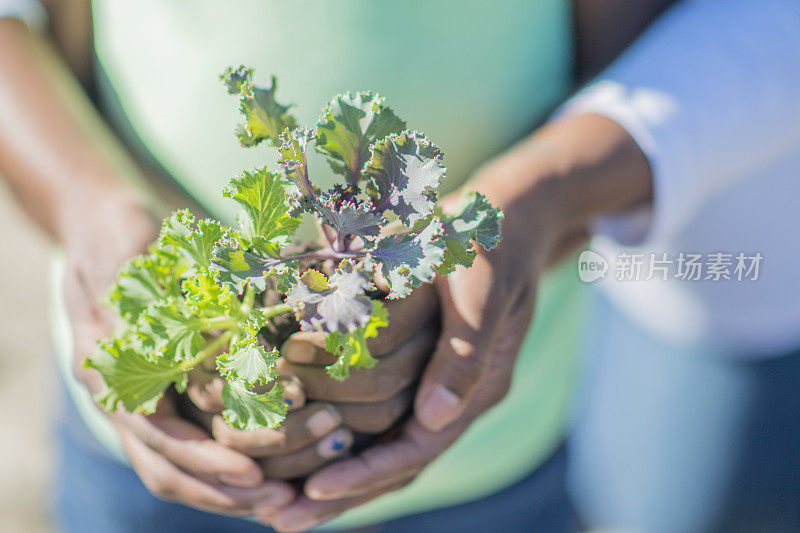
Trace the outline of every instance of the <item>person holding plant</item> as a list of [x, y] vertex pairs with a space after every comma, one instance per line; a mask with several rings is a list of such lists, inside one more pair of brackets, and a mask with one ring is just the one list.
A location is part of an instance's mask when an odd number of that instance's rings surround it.
[[[129, 147], [157, 160], [176, 181], [148, 181], [82, 98], [59, 58], [19, 22], [0, 21], [0, 70], [14, 73], [1, 83], [0, 167], [34, 217], [58, 239], [66, 253], [56, 285], [66, 291], [66, 303], [56, 300], [56, 311], [67, 312], [72, 323], [55, 322], [61, 366], [79, 365], [112, 324], [97, 303], [123, 262], [142, 251], [155, 235], [153, 194], [132, 194], [160, 184], [159, 198], [186, 206], [185, 191], [204, 209], [231, 218], [215, 196], [221, 181], [243, 166], [243, 158], [223, 129], [199, 123], [229, 123], [228, 106], [213, 79], [227, 64], [245, 61], [279, 74], [286, 92], [307, 111], [343, 88], [372, 88], [386, 94], [411, 124], [418, 124], [446, 149], [451, 186], [473, 173], [471, 184], [505, 212], [502, 244], [477, 258], [472, 268], [439, 279], [389, 310], [391, 326], [371, 346], [386, 362], [402, 353], [434, 351], [423, 371], [380, 363], [369, 376], [394, 385], [377, 396], [366, 378], [331, 387], [320, 365], [328, 361], [316, 338], [299, 335], [282, 349], [286, 371], [300, 379], [293, 397], [299, 407], [306, 398], [302, 454], [277, 455], [289, 438], [284, 432], [240, 433], [214, 419], [205, 427], [190, 420], [175, 399], [167, 396], [154, 416], [117, 414], [104, 418], [74, 381], [68, 387], [84, 419], [70, 422], [63, 440], [66, 488], [82, 475], [91, 480], [84, 493], [67, 489], [61, 525], [68, 530], [204, 529], [249, 530], [254, 525], [153, 500], [124, 468], [86, 451], [98, 441], [126, 456], [146, 487], [158, 496], [216, 513], [253, 515], [281, 531], [302, 531], [352, 508], [338, 527], [385, 521], [397, 530], [445, 527], [483, 529], [563, 531], [573, 529], [563, 486], [565, 459], [560, 445], [571, 386], [579, 308], [578, 284], [571, 269], [556, 271], [540, 285], [543, 271], [581, 243], [597, 218], [659, 203], [658, 172], [652, 168], [652, 153], [625, 106], [612, 98], [601, 104], [567, 106], [561, 116], [503, 153], [571, 89], [569, 5], [561, 1], [452, 8], [439, 3], [388, 9], [368, 3], [346, 8], [241, 4], [248, 15], [222, 25], [222, 16], [237, 10], [204, 3], [186, 7], [97, 1], [92, 4], [93, 46], [98, 58], [97, 102]], [[603, 13], [576, 1], [576, 17], [592, 52], [579, 54], [584, 72], [597, 69], [617, 52], [666, 2], [647, 2], [618, 36], [602, 31], [604, 18], [624, 3], [609, 3]], [[353, 432], [382, 433], [402, 415], [413, 396], [415, 413], [383, 441], [319, 470], [322, 465], [347, 450]], [[665, 35], [683, 34], [683, 21], [708, 20], [694, 4], [661, 24], [661, 30], [633, 47], [643, 55]], [[85, 72], [86, 48], [55, 17], [53, 28], [76, 72]], [[300, 495], [280, 478], [309, 476]], [[96, 373], [77, 371], [90, 390], [100, 388]], [[75, 3], [63, 3], [62, 14], [86, 13]], [[538, 293], [537, 327], [526, 340]], [[660, 56], [667, 77], [671, 74], [669, 49]], [[74, 430], [88, 423], [94, 437]], [[420, 378], [418, 392], [407, 386]]]
[[[361, 2], [348, 8], [243, 2], [225, 8], [207, 3], [194, 4], [181, 14], [164, 5], [97, 1], [91, 3], [92, 41], [88, 42], [87, 2], [64, 2], [48, 7], [51, 31], [63, 51], [59, 56], [19, 21], [2, 20], [0, 69], [14, 74], [3, 78], [2, 170], [32, 214], [63, 245], [54, 280], [54, 314], [54, 345], [70, 398], [62, 427], [59, 523], [67, 530], [255, 528], [253, 524], [162, 502], [146, 493], [218, 514], [255, 514], [267, 522], [277, 509], [297, 500], [297, 491], [277, 478], [305, 475], [348, 449], [357, 433], [383, 433], [410, 409], [421, 368], [388, 363], [393, 354], [429, 354], [438, 332], [432, 287], [424, 285], [407, 300], [388, 307], [391, 324], [373, 344], [372, 352], [384, 360], [375, 368], [396, 369], [379, 382], [392, 384], [378, 394], [355, 376], [333, 391], [309, 343], [292, 343], [285, 349], [287, 364], [296, 364], [302, 388], [286, 389], [294, 404], [284, 425], [301, 429], [288, 444], [283, 433], [240, 434], [215, 420], [196, 421], [168, 394], [153, 416], [100, 413], [85, 390], [100, 391], [102, 380], [82, 364], [114, 322], [99, 302], [124, 262], [145, 250], [169, 206], [186, 207], [232, 220], [231, 208], [218, 197], [222, 185], [248, 165], [263, 164], [263, 153], [244, 152], [229, 134], [238, 117], [216, 77], [226, 66], [247, 62], [263, 76], [275, 73], [303, 123], [313, 123], [317, 110], [331, 95], [350, 89], [380, 91], [407, 122], [422, 129], [446, 151], [449, 189], [527, 132], [571, 89], [575, 68], [571, 56], [572, 25], [566, 0], [490, 7], [475, 2], [454, 12], [450, 3], [422, 3], [398, 9]], [[561, 445], [571, 381], [580, 295], [573, 273], [563, 268], [546, 283], [540, 334], [532, 337], [517, 370], [517, 391], [427, 472], [427, 479], [350, 514], [340, 527], [416, 515], [429, 511], [500, 527], [495, 502], [514, 500], [515, 512], [505, 513], [509, 525], [535, 522], [552, 531], [572, 529], [563, 483], [564, 455]], [[589, 3], [580, 2], [581, 73], [596, 69], [640, 30], [665, 2], [652, 2], [622, 31], [611, 25], [592, 25]], [[88, 104], [62, 61], [84, 80], [114, 135]], [[279, 529], [301, 529], [324, 517], [301, 511], [305, 523], [273, 525]], [[190, 388], [189, 393], [213, 413], [213, 394]], [[399, 46], [410, 48], [397, 66], [382, 60]], [[29, 3], [15, 3], [18, 15], [36, 27]], [[325, 36], [333, 28], [345, 38], [332, 47]], [[465, 27], [482, 33], [467, 45], [462, 39]], [[299, 26], [309, 30], [302, 46], [293, 45]], [[447, 20], [447, 33], [427, 27], [433, 20]], [[540, 508], [526, 504], [536, 494], [546, 495]], [[501, 455], [493, 450], [500, 440], [510, 445]], [[76, 491], [76, 479], [92, 480]], [[421, 466], [434, 447], [418, 457]], [[95, 54], [96, 68], [86, 62]]]
[[[297, 369], [302, 386], [289, 395], [294, 404], [284, 426], [300, 429], [288, 444], [284, 433], [237, 433], [215, 420], [193, 420], [170, 394], [152, 416], [101, 413], [87, 392], [101, 390], [100, 375], [84, 369], [83, 362], [113, 325], [112, 316], [99, 304], [123, 263], [144, 250], [154, 237], [168, 204], [233, 220], [231, 207], [218, 196], [223, 183], [249, 165], [263, 164], [263, 152], [244, 152], [230, 133], [238, 116], [218, 76], [228, 65], [246, 62], [264, 76], [275, 73], [303, 123], [313, 123], [319, 108], [336, 92], [369, 89], [382, 93], [407, 122], [423, 130], [445, 150], [451, 190], [474, 169], [526, 133], [571, 88], [573, 76], [569, 3], [560, 0], [491, 7], [475, 2], [454, 13], [450, 3], [421, 3], [400, 9], [362, 1], [349, 7], [255, 2], [186, 4], [184, 13], [170, 13], [177, 5], [94, 1], [91, 6], [93, 41], [81, 43], [90, 33], [74, 23], [88, 13], [81, 2], [63, 2], [49, 10], [52, 33], [62, 45], [63, 58], [18, 20], [0, 20], [0, 70], [14, 74], [3, 78], [0, 168], [31, 213], [60, 242], [63, 255], [54, 273], [54, 346], [70, 398], [61, 428], [60, 528], [79, 531], [162, 530], [255, 530], [264, 527], [222, 515], [255, 515], [268, 522], [278, 508], [305, 500], [282, 478], [306, 475], [334, 457], [347, 453], [356, 433], [383, 433], [410, 409], [421, 368], [388, 362], [395, 355], [430, 352], [438, 329], [431, 287], [427, 285], [389, 311], [391, 326], [375, 341], [371, 351], [383, 359], [376, 368], [395, 368], [379, 398], [354, 376], [335, 390], [322, 388], [330, 382], [307, 343], [286, 349], [286, 359], [306, 365]], [[361, 507], [339, 524], [339, 528], [411, 515], [422, 523], [442, 518], [419, 516], [424, 510], [472, 519], [476, 528], [489, 521], [502, 528], [494, 502], [514, 499], [515, 512], [504, 513], [509, 526], [538, 523], [552, 531], [572, 529], [563, 486], [564, 454], [560, 448], [572, 375], [574, 311], [559, 313], [579, 306], [578, 285], [566, 269], [552, 277], [549, 319], [540, 319], [553, 333], [529, 348], [519, 379], [548, 385], [521, 388], [479, 431], [436, 464], [428, 478], [375, 504]], [[95, 112], [65, 67], [64, 60], [79, 74], [93, 71], [85, 63], [96, 53], [96, 78], [87, 82], [106, 124]], [[301, 510], [303, 523], [272, 524], [278, 529], [304, 529], [323, 517]], [[397, 66], [384, 61], [398, 46], [411, 47]], [[468, 43], [461, 43], [465, 28], [491, 32]], [[503, 454], [494, 453], [494, 438], [511, 442], [515, 445]], [[435, 20], [448, 20], [446, 33], [428, 26]], [[541, 507], [528, 506], [527, 499], [547, 494]], [[307, 39], [296, 41], [299, 26], [307, 29]], [[627, 31], [630, 36], [646, 22], [640, 20]], [[169, 177], [158, 176], [154, 158]], [[337, 46], [327, 37], [336, 27]], [[611, 29], [594, 37], [604, 42]], [[468, 63], [451, 62], [453, 53]], [[491, 104], [501, 92], [503, 105]]]

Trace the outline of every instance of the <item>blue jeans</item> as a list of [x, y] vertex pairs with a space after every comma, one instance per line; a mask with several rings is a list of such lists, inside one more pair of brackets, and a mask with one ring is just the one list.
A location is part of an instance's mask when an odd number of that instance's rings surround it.
[[644, 533], [761, 532], [800, 532], [800, 353], [764, 360], [739, 360], [702, 349], [673, 345], [648, 334], [617, 312], [602, 296], [598, 296], [591, 316], [595, 318], [587, 346], [586, 378], [576, 423], [569, 441], [569, 486], [577, 511], [589, 528], [620, 528]]
[[[204, 533], [262, 533], [270, 530], [252, 522], [203, 512], [178, 504], [161, 501], [150, 494], [133, 471], [110, 457], [88, 431], [69, 399], [65, 399], [66, 409], [58, 428], [59, 468], [56, 483], [56, 524], [60, 531], [67, 533], [169, 533], [181, 532]], [[498, 493], [478, 501], [401, 518], [377, 526], [369, 530], [391, 533], [418, 533], [450, 531], [469, 532], [501, 531], [506, 532], [538, 532], [555, 533], [576, 531], [575, 520], [566, 496], [565, 478], [566, 458], [564, 450], [560, 449], [534, 472], [519, 482]]]

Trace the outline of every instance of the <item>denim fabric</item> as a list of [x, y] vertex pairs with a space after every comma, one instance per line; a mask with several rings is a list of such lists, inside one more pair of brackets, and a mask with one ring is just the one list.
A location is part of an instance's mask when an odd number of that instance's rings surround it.
[[576, 508], [587, 527], [647, 533], [760, 532], [800, 532], [800, 353], [767, 359], [735, 359], [718, 350], [673, 344], [644, 332], [617, 311], [603, 296], [597, 296], [590, 309], [593, 320], [588, 337], [586, 371], [578, 417], [569, 441], [569, 486]]

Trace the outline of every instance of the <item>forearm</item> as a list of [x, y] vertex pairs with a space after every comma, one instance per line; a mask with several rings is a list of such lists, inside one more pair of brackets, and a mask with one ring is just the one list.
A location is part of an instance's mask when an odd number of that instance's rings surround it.
[[652, 170], [654, 200], [649, 217], [623, 216], [603, 220], [602, 231], [621, 244], [631, 246], [658, 246], [680, 238], [706, 206], [727, 201], [746, 180], [760, 180], [766, 188], [768, 175], [783, 161], [797, 153], [800, 142], [800, 122], [791, 118], [800, 115], [800, 54], [800, 4], [790, 0], [699, 0], [675, 3], [625, 54], [563, 106], [560, 115], [595, 113], [609, 117], [626, 129], [646, 154]]
[[550, 264], [565, 251], [565, 243], [579, 243], [581, 236], [590, 230], [592, 221], [601, 216], [643, 205], [651, 201], [652, 191], [651, 171], [646, 157], [628, 133], [614, 121], [600, 115], [586, 114], [557, 120], [541, 128], [477, 174], [474, 185], [485, 193], [506, 212], [503, 230], [514, 242], [530, 242], [536, 250], [538, 264]]
[[65, 222], [76, 214], [96, 206], [101, 199], [123, 199], [137, 202], [131, 182], [141, 186], [138, 169], [105, 125], [72, 75], [46, 40], [30, 31], [20, 21], [0, 19], [0, 111], [0, 172], [7, 180], [31, 216], [58, 240], [65, 240]]

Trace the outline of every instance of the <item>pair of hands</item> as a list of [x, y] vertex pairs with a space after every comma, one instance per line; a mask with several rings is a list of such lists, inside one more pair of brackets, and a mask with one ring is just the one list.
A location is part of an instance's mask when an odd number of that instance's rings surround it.
[[[389, 303], [390, 325], [372, 342], [371, 350], [383, 360], [374, 370], [356, 372], [342, 384], [327, 377], [323, 366], [332, 361], [318, 335], [302, 333], [294, 335], [282, 349], [281, 376], [293, 383], [292, 410], [281, 429], [250, 432], [230, 429], [218, 415], [199, 412], [186, 418], [173, 397], [166, 396], [153, 416], [119, 413], [111, 415], [131, 463], [148, 489], [157, 496], [208, 511], [232, 515], [251, 515], [280, 531], [302, 531], [386, 493], [405, 486], [465, 431], [474, 419], [504, 397], [510, 384], [513, 364], [531, 320], [537, 280], [553, 248], [545, 228], [534, 229], [539, 219], [518, 203], [513, 170], [501, 162], [485, 169], [472, 185], [507, 212], [501, 244], [489, 253], [480, 251], [472, 268], [459, 270], [417, 290], [409, 299]], [[123, 196], [109, 196], [88, 214], [76, 214], [65, 245], [67, 256], [66, 298], [75, 334], [76, 373], [95, 392], [102, 384], [97, 373], [80, 368], [81, 361], [112, 326], [112, 315], [98, 304], [122, 263], [145, 248], [158, 229], [145, 210]], [[353, 455], [347, 452], [359, 433], [382, 434], [408, 411], [413, 401], [413, 414], [388, 435]], [[301, 493], [283, 479], [307, 476]], [[211, 401], [204, 410], [218, 411]]]

